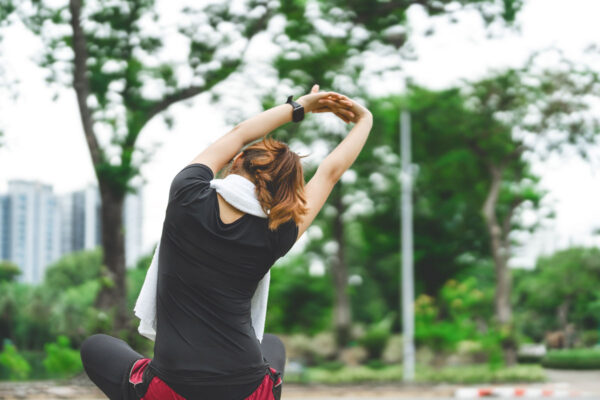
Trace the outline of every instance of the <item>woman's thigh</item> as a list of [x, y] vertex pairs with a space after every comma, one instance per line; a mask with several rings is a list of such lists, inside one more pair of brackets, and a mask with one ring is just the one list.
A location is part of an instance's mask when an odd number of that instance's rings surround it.
[[286, 357], [286, 353], [284, 345], [282, 341], [276, 335], [266, 333], [263, 335], [263, 339], [261, 343], [261, 347], [262, 353], [272, 367], [281, 373], [283, 379]]
[[87, 338], [82, 344], [80, 351], [82, 362], [85, 370], [90, 379], [112, 400], [123, 400], [134, 399], [137, 397], [131, 397], [134, 393], [131, 385], [128, 385], [128, 374], [134, 362], [144, 356], [136, 352], [123, 340], [104, 334], [96, 334]]

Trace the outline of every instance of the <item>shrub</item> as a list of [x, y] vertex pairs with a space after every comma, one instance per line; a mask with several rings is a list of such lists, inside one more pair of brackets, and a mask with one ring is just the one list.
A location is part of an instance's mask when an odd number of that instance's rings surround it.
[[279, 335], [285, 345], [288, 359], [299, 361], [306, 365], [318, 365], [334, 359], [336, 354], [336, 344], [333, 332], [322, 332], [314, 336], [310, 336], [302, 334], [284, 335]]
[[484, 365], [472, 365], [470, 366], [461, 366], [460, 368], [450, 367], [439, 369], [426, 368], [422, 370], [417, 370], [417, 380], [422, 382], [437, 383], [469, 384], [488, 383], [521, 382], [537, 382], [544, 381], [546, 377], [543, 369], [538, 366], [522, 366], [518, 365], [499, 369]]
[[401, 363], [403, 356], [403, 339], [402, 335], [397, 334], [391, 336], [388, 340], [388, 342], [382, 354], [382, 360], [388, 364], [392, 364]]
[[16, 277], [20, 275], [21, 271], [17, 264], [7, 261], [0, 261], [0, 281], [6, 281], [11, 282], [15, 281]]
[[69, 338], [63, 335], [62, 335], [58, 337], [56, 342], [52, 343], [48, 343], [45, 345], [46, 357], [43, 362], [45, 368], [50, 376], [59, 376], [72, 375], [82, 371], [83, 368], [80, 356], [79, 351], [71, 348]]
[[3, 350], [0, 354], [0, 364], [3, 368], [4, 372], [10, 380], [22, 380], [27, 379], [31, 371], [31, 367], [24, 357], [18, 353], [17, 349], [10, 341], [6, 340], [4, 346]]
[[582, 346], [580, 347], [592, 347], [600, 343], [598, 332], [599, 331], [595, 329], [593, 330], [588, 330], [584, 331], [581, 333], [580, 342]]
[[310, 275], [305, 262], [301, 261], [301, 255], [297, 259], [292, 258], [288, 264], [278, 264], [271, 269], [271, 278], [269, 290], [269, 296], [266, 325], [270, 327], [271, 332], [292, 334], [297, 333], [306, 333], [310, 335], [314, 335], [329, 328], [331, 324], [333, 298], [329, 276], [316, 276]]
[[542, 366], [547, 368], [564, 369], [600, 369], [600, 349], [596, 348], [594, 349], [566, 349], [549, 351], [542, 360]]
[[[486, 365], [470, 365], [459, 368], [449, 367], [438, 369], [418, 365], [416, 369], [416, 382], [430, 384], [440, 383], [455, 384], [509, 383], [522, 382], [543, 382], [546, 378], [544, 370], [539, 366], [516, 366], [495, 370], [491, 369]], [[287, 379], [288, 383], [310, 383], [335, 384], [389, 382], [401, 382], [403, 373], [401, 365], [383, 366], [376, 365], [377, 368], [363, 366], [345, 367], [333, 370], [320, 367], [310, 367], [304, 371], [302, 377], [290, 375]]]
[[369, 359], [380, 359], [391, 335], [391, 329], [395, 314], [391, 312], [386, 318], [372, 325], [358, 341], [367, 351]]

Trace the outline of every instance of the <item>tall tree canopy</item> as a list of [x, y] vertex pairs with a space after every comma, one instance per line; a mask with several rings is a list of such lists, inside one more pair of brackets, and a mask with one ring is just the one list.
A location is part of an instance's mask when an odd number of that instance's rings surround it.
[[[463, 7], [472, 7], [479, 10], [486, 23], [496, 21], [512, 23], [521, 5], [520, 1], [507, 0], [502, 2], [490, 1], [416, 1], [394, 0], [376, 2], [364, 0], [343, 1], [339, 0], [299, 1], [282, 2], [281, 11], [286, 21], [283, 31], [274, 38], [282, 50], [273, 61], [282, 83], [299, 92], [317, 82], [321, 87], [336, 90], [355, 98], [368, 97], [365, 83], [373, 72], [367, 72], [367, 61], [379, 57], [410, 56], [410, 32], [406, 28], [408, 8], [412, 6], [421, 7], [430, 15], [449, 14]], [[349, 211], [349, 205], [343, 198], [353, 193], [342, 180], [335, 188], [328, 201], [327, 213], [322, 214], [316, 224], [324, 234], [322, 241], [309, 247], [315, 256], [324, 258], [330, 266], [335, 289], [334, 306], [334, 325], [339, 346], [344, 346], [348, 341], [352, 317], [348, 286], [350, 262], [362, 263], [365, 258], [352, 249], [348, 235], [350, 218], [344, 217]], [[328, 125], [308, 123], [294, 129], [291, 137], [282, 133], [282, 137], [309, 143], [317, 141], [331, 150], [339, 143], [343, 130]], [[400, 58], [395, 58], [399, 62], [394, 66], [381, 68], [373, 73], [377, 76], [383, 76], [384, 72], [397, 71], [401, 68]], [[386, 242], [385, 247], [394, 246], [397, 242], [397, 228]], [[277, 97], [268, 94], [264, 101], [265, 107], [277, 103]], [[387, 229], [394, 220], [377, 220], [383, 230]], [[336, 243], [333, 255], [324, 242], [332, 239]], [[385, 261], [390, 269], [396, 261], [393, 257]], [[312, 165], [306, 169], [313, 172], [316, 166]], [[380, 234], [370, 238], [381, 238]]]
[[[44, 50], [39, 59], [40, 63], [48, 72], [47, 79], [50, 83], [75, 89], [83, 130], [99, 185], [102, 204], [102, 243], [104, 251], [103, 285], [97, 300], [98, 307], [115, 310], [115, 329], [126, 328], [130, 319], [126, 304], [125, 263], [122, 212], [125, 194], [138, 190], [132, 184], [132, 179], [139, 175], [140, 168], [152, 154], [136, 145], [143, 128], [156, 116], [162, 115], [170, 127], [171, 121], [166, 111], [173, 105], [207, 91], [226, 79], [243, 65], [245, 52], [253, 38], [265, 29], [274, 12], [271, 2], [250, 0], [234, 7], [230, 1], [183, 9], [175, 22], [176, 26], [164, 25], [154, 0], [94, 1], [69, 0], [64, 2], [26, 1], [6, 6], [0, 17], [6, 21], [9, 12], [14, 12], [44, 43]], [[173, 43], [183, 43], [184, 53], [175, 57], [167, 46]]]

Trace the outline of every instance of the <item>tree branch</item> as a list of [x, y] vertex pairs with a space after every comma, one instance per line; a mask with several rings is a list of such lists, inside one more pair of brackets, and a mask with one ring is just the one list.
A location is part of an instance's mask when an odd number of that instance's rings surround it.
[[179, 90], [172, 94], [166, 96], [161, 100], [156, 102], [150, 107], [149, 112], [146, 119], [146, 123], [152, 119], [155, 116], [165, 110], [173, 104], [193, 97], [205, 91], [206, 86], [193, 85], [187, 88]]
[[221, 82], [237, 69], [237, 67], [242, 63], [243, 53], [239, 59], [224, 65], [211, 76], [207, 78], [207, 83], [203, 85], [195, 85], [179, 90], [172, 94], [166, 96], [149, 107], [149, 111], [147, 115], [145, 123], [151, 120], [155, 116], [165, 110], [173, 104], [193, 97], [205, 91], [209, 90], [217, 84]]

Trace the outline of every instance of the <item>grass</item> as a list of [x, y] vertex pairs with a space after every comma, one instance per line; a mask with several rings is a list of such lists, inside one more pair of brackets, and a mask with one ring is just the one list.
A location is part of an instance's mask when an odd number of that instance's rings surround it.
[[[495, 369], [491, 369], [486, 365], [474, 365], [470, 366], [448, 367], [438, 369], [422, 366], [417, 367], [415, 380], [419, 383], [439, 383], [462, 384], [495, 383], [528, 382], [540, 382], [545, 380], [546, 376], [542, 367], [537, 365], [524, 365]], [[319, 367], [308, 367], [303, 373], [293, 375], [286, 372], [285, 379], [287, 383], [311, 383], [334, 384], [402, 382], [402, 365], [395, 365], [375, 369], [364, 366], [349, 367], [345, 366], [335, 370]]]

